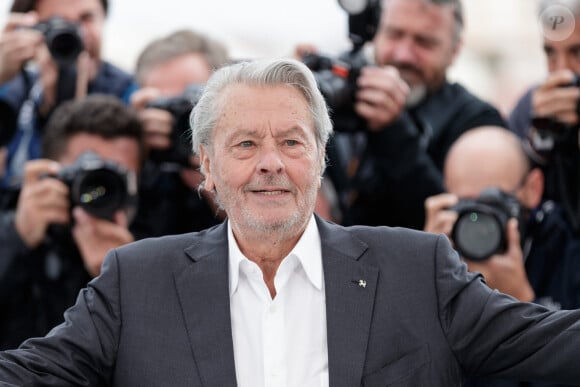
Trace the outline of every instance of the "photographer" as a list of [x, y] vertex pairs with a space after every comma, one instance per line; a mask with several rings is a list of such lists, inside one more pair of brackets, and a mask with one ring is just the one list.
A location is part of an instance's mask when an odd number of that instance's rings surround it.
[[444, 158], [450, 146], [463, 132], [481, 125], [504, 125], [501, 115], [495, 108], [471, 94], [460, 85], [446, 80], [446, 73], [459, 53], [462, 42], [463, 18], [461, 2], [457, 0], [442, 1], [422, 0], [384, 0], [378, 31], [374, 37], [373, 46], [376, 65], [363, 67], [357, 81], [356, 101], [353, 114], [363, 118], [365, 123], [351, 133], [336, 133], [328, 147], [329, 161], [328, 173], [340, 194], [344, 215], [344, 224], [354, 224], [405, 226], [420, 229], [424, 223], [424, 200], [429, 196], [443, 192], [441, 172]]
[[142, 51], [138, 58], [135, 70], [135, 75], [140, 87], [132, 96], [131, 103], [138, 111], [143, 124], [148, 155], [142, 174], [140, 196], [141, 202], [140, 211], [154, 221], [149, 224], [146, 234], [155, 236], [201, 230], [219, 222], [221, 218], [212, 194], [198, 187], [203, 178], [199, 171], [199, 159], [193, 155], [189, 135], [189, 115], [200, 94], [202, 87], [214, 70], [226, 64], [229, 60], [225, 46], [206, 35], [190, 30], [178, 30], [168, 35], [150, 42]]
[[[61, 321], [64, 310], [73, 304], [79, 290], [93, 277], [99, 274], [103, 256], [110, 249], [135, 240], [129, 228], [135, 214], [136, 177], [139, 172], [143, 154], [142, 129], [138, 116], [116, 97], [96, 94], [75, 102], [69, 101], [57, 108], [47, 125], [43, 141], [43, 153], [47, 158], [27, 161], [25, 168], [25, 177], [15, 211], [3, 211], [0, 216], [0, 284], [0, 349], [14, 348], [28, 337], [46, 334], [50, 328]], [[122, 184], [110, 184], [119, 180]]]
[[[577, 235], [580, 235], [580, 192], [578, 183], [580, 156], [578, 145], [580, 82], [580, 0], [542, 0], [539, 4], [538, 15], [543, 27], [543, 46], [548, 74], [544, 81], [531, 87], [521, 98], [511, 113], [509, 119], [509, 128], [527, 141], [529, 154], [543, 170], [546, 176], [546, 186], [544, 198], [557, 201], [563, 205]], [[549, 20], [557, 20], [563, 22], [554, 26]]]
[[[483, 203], [479, 198], [486, 188], [495, 187], [516, 199], [520, 208], [516, 219], [506, 220], [502, 226], [505, 232], [505, 243], [498, 246], [497, 252], [491, 256], [483, 256], [475, 260], [465, 259], [470, 270], [481, 272], [489, 286], [511, 295], [522, 301], [533, 301], [555, 309], [571, 309], [580, 307], [580, 261], [578, 257], [578, 243], [573, 236], [560, 207], [551, 201], [542, 201], [544, 178], [540, 169], [533, 168], [517, 136], [507, 130], [497, 127], [483, 127], [469, 131], [460, 137], [451, 148], [445, 161], [444, 180], [447, 192], [428, 198], [425, 203], [426, 213], [425, 231], [445, 234], [451, 239], [461, 231], [465, 236], [470, 226], [472, 232], [484, 219], [481, 211], [477, 211], [477, 206], [467, 214], [471, 217], [469, 224], [462, 223], [464, 230], [457, 230], [458, 204], [467, 200]], [[487, 235], [471, 239], [472, 245], [465, 248], [475, 250], [474, 244], [482, 244], [495, 236], [487, 226]], [[498, 209], [506, 204], [505, 196], [495, 203]], [[461, 248], [456, 241], [455, 246], [461, 252]]]
[[108, 0], [14, 0], [6, 23], [0, 35], [0, 126], [0, 146], [8, 145], [6, 173], [0, 184], [4, 191], [5, 201], [11, 202], [10, 193], [16, 193], [22, 181], [23, 165], [26, 160], [41, 157], [40, 146], [45, 124], [56, 107], [64, 101], [83, 97], [88, 94], [97, 93], [110, 94], [126, 100], [135, 87], [131, 76], [108, 62], [101, 60], [101, 49], [103, 29], [108, 8]]
[[[504, 224], [505, 242], [495, 254], [475, 260], [465, 259], [470, 271], [481, 272], [490, 287], [513, 296], [521, 301], [532, 301], [554, 309], [572, 309], [580, 307], [580, 265], [578, 245], [560, 207], [552, 201], [542, 201], [544, 178], [540, 169], [532, 167], [520, 140], [510, 131], [496, 127], [484, 127], [475, 129], [462, 135], [451, 148], [445, 161], [444, 178], [447, 193], [428, 198], [425, 203], [427, 217], [424, 229], [430, 232], [446, 234], [452, 240], [461, 233], [474, 232], [475, 228], [484, 229], [487, 235], [471, 236], [471, 245], [465, 247], [474, 250], [477, 244], [484, 244], [494, 236], [489, 227], [482, 225], [484, 215], [478, 210], [469, 211], [470, 222], [462, 224], [463, 230], [458, 229], [458, 202], [475, 199], [479, 204], [482, 192], [490, 187], [496, 187], [519, 202], [520, 210], [517, 219], [511, 219]], [[521, 386], [517, 382], [473, 380], [465, 386]], [[496, 203], [498, 209], [507, 202], [504, 197]], [[523, 384], [538, 387], [543, 384]], [[455, 239], [455, 247], [462, 251]]]

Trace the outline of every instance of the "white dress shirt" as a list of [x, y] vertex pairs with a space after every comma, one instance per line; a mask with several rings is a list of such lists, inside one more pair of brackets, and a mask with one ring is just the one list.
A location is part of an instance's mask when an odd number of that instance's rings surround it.
[[325, 297], [320, 238], [314, 215], [309, 222], [304, 233], [290, 254], [281, 262], [275, 277], [276, 298], [272, 299], [258, 266], [243, 255], [236, 242], [229, 223], [228, 228], [231, 316], [236, 374], [239, 387], [328, 387], [328, 359]]

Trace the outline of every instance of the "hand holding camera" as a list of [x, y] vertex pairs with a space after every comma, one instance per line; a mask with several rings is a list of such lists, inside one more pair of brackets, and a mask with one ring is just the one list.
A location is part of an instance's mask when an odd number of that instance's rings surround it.
[[426, 199], [425, 204], [425, 220], [424, 231], [439, 234], [446, 234], [451, 240], [451, 234], [455, 223], [457, 219], [457, 212], [450, 209], [457, 204], [459, 200], [456, 195], [448, 193], [437, 194]]
[[490, 188], [483, 191], [477, 199], [458, 199], [456, 195], [445, 193], [433, 196], [425, 201], [426, 217], [425, 231], [445, 234], [450, 238], [455, 248], [465, 260], [469, 270], [482, 273], [487, 283], [490, 287], [511, 295], [522, 301], [533, 301], [534, 293], [528, 280], [524, 264], [520, 238], [519, 221], [524, 222], [524, 211], [516, 199], [512, 196], [495, 188]]
[[512, 217], [506, 224], [506, 247], [505, 251], [495, 254], [483, 261], [473, 261], [465, 260], [470, 271], [482, 273], [489, 287], [510, 295], [521, 301], [528, 302], [532, 302], [535, 297], [535, 293], [528, 279], [524, 264], [523, 255], [520, 243], [520, 235], [518, 227], [518, 221]]
[[550, 74], [545, 82], [535, 90], [532, 96], [532, 127], [528, 136], [529, 143], [533, 158], [542, 163], [546, 163], [553, 158], [553, 153], [568, 148], [577, 150], [577, 135], [580, 113], [580, 77], [569, 70], [559, 70]]
[[156, 89], [148, 88], [139, 90], [132, 96], [131, 105], [139, 109], [144, 128], [147, 145], [150, 151], [149, 158], [159, 164], [163, 164], [167, 167], [175, 169], [186, 168], [195, 169], [200, 166], [193, 164], [193, 152], [189, 132], [189, 118], [192, 110], [201, 96], [204, 84], [191, 84], [178, 96], [161, 96]]
[[101, 265], [106, 254], [109, 250], [134, 241], [134, 238], [128, 228], [128, 218], [126, 213], [122, 211], [117, 211], [111, 221], [91, 216], [82, 207], [75, 207], [73, 211], [74, 225], [72, 231], [73, 236], [83, 259], [85, 268], [90, 275], [94, 277], [100, 274]]
[[10, 14], [2, 32], [0, 36], [0, 84], [14, 78], [23, 67], [25, 63], [35, 58], [37, 52], [37, 48], [43, 44], [44, 38], [40, 32], [30, 29], [38, 22], [36, 13], [33, 12], [25, 14], [15, 13]]
[[[104, 160], [92, 152], [87, 152], [80, 155], [76, 162], [69, 166], [62, 166], [51, 160], [42, 159], [29, 161], [25, 166], [25, 176], [17, 207], [15, 223], [17, 231], [28, 247], [34, 248], [43, 243], [50, 224], [67, 225], [71, 223], [71, 208], [80, 207], [86, 215], [110, 224], [116, 222], [126, 229], [129, 222], [119, 219], [119, 212], [125, 213], [125, 217], [131, 218], [136, 209], [137, 195], [137, 184], [135, 175], [113, 162]], [[110, 235], [106, 232], [100, 233], [95, 229], [91, 236], [96, 237]], [[76, 242], [85, 243], [85, 238]], [[99, 224], [104, 222], [94, 222]]]
[[357, 94], [357, 98], [355, 106], [355, 110], [357, 114], [366, 119], [369, 129], [376, 131], [381, 130], [398, 118], [405, 108], [410, 89], [406, 82], [400, 77], [399, 72], [395, 67], [391, 66], [378, 67], [370, 66], [363, 68], [357, 82], [359, 88]]
[[143, 88], [134, 92], [131, 97], [131, 105], [139, 111], [139, 116], [143, 125], [146, 146], [149, 151], [165, 151], [169, 149], [171, 145], [171, 134], [174, 124], [174, 117], [169, 111], [159, 108], [155, 108], [149, 107], [152, 101], [160, 98], [160, 94], [158, 90], [153, 88]]
[[39, 107], [39, 112], [45, 116], [57, 105], [63, 101], [86, 95], [89, 80], [93, 71], [91, 60], [85, 52], [81, 29], [78, 24], [68, 21], [61, 17], [54, 16], [46, 20], [39, 21], [35, 11], [24, 14], [15, 13], [11, 14], [0, 39], [0, 84], [14, 78], [20, 71], [24, 76], [24, 80], [32, 87], [32, 81], [27, 73], [23, 70], [28, 61], [34, 61], [42, 84], [43, 98]]
[[25, 166], [24, 179], [18, 201], [15, 217], [15, 227], [22, 240], [31, 249], [38, 247], [44, 240], [50, 224], [60, 224], [64, 225], [70, 223], [69, 189], [62, 181], [55, 179], [46, 179], [42, 176], [58, 174], [61, 168], [59, 164], [51, 160], [42, 159], [28, 161]]
[[533, 92], [532, 101], [533, 115], [536, 119], [541, 118], [551, 120], [567, 126], [573, 126], [577, 125], [579, 121], [578, 108], [578, 101], [580, 97], [580, 81], [576, 75], [569, 70], [561, 70], [551, 73], [543, 84]]

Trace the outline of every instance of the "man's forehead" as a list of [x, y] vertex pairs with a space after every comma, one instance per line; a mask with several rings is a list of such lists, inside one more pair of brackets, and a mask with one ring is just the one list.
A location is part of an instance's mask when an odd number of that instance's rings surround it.
[[381, 24], [386, 27], [391, 27], [405, 31], [418, 29], [430, 35], [441, 34], [447, 34], [448, 30], [453, 33], [455, 24], [453, 6], [450, 4], [436, 4], [429, 1], [419, 0], [390, 0], [386, 3], [391, 4], [384, 9]]

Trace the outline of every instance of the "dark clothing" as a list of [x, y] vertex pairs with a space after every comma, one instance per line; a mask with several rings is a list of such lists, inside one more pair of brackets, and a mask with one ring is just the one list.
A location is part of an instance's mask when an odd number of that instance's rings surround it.
[[[573, 237], [570, 226], [566, 221], [562, 209], [549, 200], [543, 204], [541, 208], [534, 212], [526, 229], [526, 236], [524, 244], [524, 257], [527, 276], [536, 296], [535, 302], [555, 310], [580, 308], [580, 242]], [[469, 380], [463, 387], [540, 387], [563, 386], [559, 385], [501, 380], [481, 380]]]
[[402, 226], [420, 229], [425, 225], [424, 201], [427, 197], [444, 192], [442, 173], [445, 156], [456, 139], [467, 130], [484, 125], [506, 126], [501, 114], [492, 106], [471, 94], [459, 84], [446, 82], [441, 89], [430, 95], [416, 107], [403, 113], [398, 120], [379, 132], [372, 132], [365, 129], [354, 133], [335, 133], [328, 147], [329, 162], [328, 175], [332, 180], [339, 194], [344, 216], [342, 223], [347, 225], [354, 224]]
[[[466, 374], [505, 377], [524, 376], [531, 379], [580, 384], [578, 361], [580, 357], [580, 311], [551, 311], [540, 305], [517, 302], [512, 298], [489, 289], [478, 274], [469, 272], [451, 247], [447, 237], [397, 228], [375, 227], [340, 227], [317, 218], [322, 254], [328, 349], [328, 380], [331, 387], [376, 386], [418, 387], [448, 387], [460, 385]], [[66, 323], [56, 328], [46, 338], [29, 340], [19, 350], [0, 353], [0, 383], [22, 386], [207, 386], [237, 386], [230, 307], [227, 224], [225, 223], [202, 232], [144, 240], [112, 250], [106, 257], [101, 274], [81, 292], [74, 307], [66, 311]], [[352, 283], [362, 279], [366, 282], [364, 287]]]
[[85, 270], [81, 256], [72, 239], [70, 232], [56, 227], [51, 230], [51, 237], [47, 238], [46, 242], [34, 250], [30, 250], [21, 239], [14, 228], [13, 213], [5, 212], [0, 215], [0, 311], [0, 349], [16, 348], [21, 342], [30, 337], [45, 335], [54, 326], [63, 321], [63, 312], [74, 303], [80, 289], [84, 287], [90, 279], [89, 273]]
[[203, 196], [184, 184], [178, 171], [164, 171], [155, 163], [147, 161], [141, 175], [139, 194], [139, 207], [134, 229], [136, 239], [147, 237], [186, 233], [194, 231], [200, 231], [222, 222]]
[[[23, 163], [28, 160], [39, 158], [41, 154], [41, 147], [42, 133], [48, 117], [41, 117], [38, 113], [38, 107], [42, 100], [42, 92], [41, 85], [37, 82], [38, 74], [28, 72], [24, 72], [12, 80], [0, 86], [0, 113], [2, 117], [0, 121], [0, 144], [7, 143], [8, 152], [5, 177], [0, 181], [2, 187], [9, 188], [19, 187], [21, 182]], [[131, 75], [107, 62], [102, 62], [96, 77], [88, 84], [88, 94], [100, 93], [114, 95], [127, 102], [131, 94], [137, 87]]]
[[532, 94], [536, 87], [536, 85], [526, 91], [524, 95], [520, 98], [508, 118], [508, 128], [523, 139], [527, 136], [531, 125], [532, 115]]
[[524, 255], [526, 271], [529, 281], [536, 295], [536, 302], [544, 305], [553, 309], [580, 309], [580, 240], [576, 239], [561, 207], [551, 201], [547, 201], [534, 213], [531, 223], [527, 228], [524, 249]]
[[[509, 116], [509, 129], [523, 139], [526, 146], [525, 148], [531, 158], [543, 171], [545, 179], [543, 199], [556, 201], [565, 209], [567, 218], [578, 235], [580, 235], [580, 188], [578, 183], [580, 174], [580, 153], [578, 149], [578, 127], [566, 127], [562, 126], [560, 134], [554, 136], [554, 132], [545, 128], [539, 132], [532, 126], [532, 94], [536, 86], [529, 89], [520, 99]], [[537, 141], [539, 133], [544, 140]]]
[[[53, 327], [62, 322], [64, 311], [73, 304], [79, 292], [89, 281], [90, 277], [84, 266], [82, 258], [68, 227], [50, 227], [51, 231], [44, 244], [33, 250], [26, 247], [15, 229], [13, 211], [4, 209], [0, 215], [0, 286], [0, 349], [16, 348], [26, 338], [45, 335]], [[178, 174], [166, 173], [157, 176], [150, 170], [141, 182], [138, 211], [130, 229], [136, 239], [201, 230], [214, 225], [220, 221], [215, 215], [205, 200], [182, 183]], [[11, 202], [15, 207], [16, 195]]]

